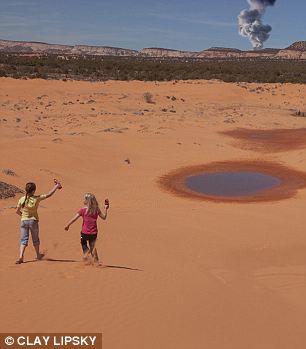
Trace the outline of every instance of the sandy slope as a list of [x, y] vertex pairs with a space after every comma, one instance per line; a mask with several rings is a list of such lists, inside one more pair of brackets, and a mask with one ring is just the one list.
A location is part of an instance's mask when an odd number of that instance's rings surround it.
[[[104, 349], [134, 348], [287, 349], [306, 348], [306, 257], [305, 210], [306, 190], [300, 190], [295, 198], [273, 203], [234, 204], [204, 202], [173, 196], [160, 190], [156, 182], [158, 177], [178, 167], [218, 161], [251, 159], [272, 160], [306, 172], [305, 150], [300, 148], [275, 153], [259, 152], [258, 148], [233, 146], [233, 139], [219, 133], [236, 128], [273, 129], [306, 127], [306, 119], [292, 116], [293, 110], [305, 110], [306, 86], [285, 85], [227, 84], [219, 82], [193, 81], [175, 83], [115, 82], [98, 83], [0, 79], [0, 169], [12, 169], [19, 176], [13, 177], [1, 173], [0, 180], [22, 187], [29, 180], [36, 181], [40, 193], [50, 189], [54, 176], [62, 180], [64, 189], [42, 204], [40, 211], [42, 247], [50, 260], [34, 263], [33, 247], [29, 247], [26, 256], [28, 263], [15, 267], [19, 241], [19, 219], [10, 208], [18, 199], [0, 200], [2, 236], [0, 260], [1, 280], [1, 332], [35, 331], [56, 332], [103, 332]], [[101, 222], [98, 246], [104, 268], [83, 266], [79, 238], [80, 224], [76, 223], [68, 233], [62, 229], [81, 204], [85, 191], [93, 191], [101, 201], [108, 196], [112, 204], [108, 221]], [[146, 103], [143, 97], [144, 92], [152, 93], [154, 103]]]

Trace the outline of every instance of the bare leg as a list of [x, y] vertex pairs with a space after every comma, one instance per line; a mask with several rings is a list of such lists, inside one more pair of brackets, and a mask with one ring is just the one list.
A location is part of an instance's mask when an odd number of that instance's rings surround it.
[[97, 250], [95, 247], [93, 253], [94, 263], [100, 264], [99, 263], [99, 259], [98, 255]]
[[44, 256], [44, 254], [42, 253], [40, 253], [40, 244], [35, 244], [34, 246], [37, 257], [37, 260], [41, 260]]
[[89, 244], [90, 248], [90, 252], [93, 258], [93, 263], [95, 264], [99, 264], [99, 260], [97, 250], [95, 246], [96, 240], [92, 240], [94, 241], [90, 241]]
[[90, 264], [90, 258], [89, 260], [90, 251], [88, 248], [87, 251], [83, 252], [83, 261], [86, 265], [89, 264]]
[[19, 258], [16, 262], [16, 264], [20, 264], [23, 263], [24, 256], [25, 250], [27, 246], [28, 245], [21, 244], [20, 247], [20, 253]]
[[89, 256], [90, 252], [89, 248], [87, 247], [87, 243], [86, 241], [81, 239], [82, 248], [83, 252], [83, 262], [86, 264], [88, 264], [89, 260]]
[[94, 241], [89, 241], [90, 252], [93, 257], [93, 252], [95, 248], [95, 244], [96, 240], [92, 240]]

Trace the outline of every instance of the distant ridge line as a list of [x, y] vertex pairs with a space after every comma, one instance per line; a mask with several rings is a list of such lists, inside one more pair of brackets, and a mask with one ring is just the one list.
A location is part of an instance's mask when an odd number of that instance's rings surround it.
[[74, 45], [60, 44], [51, 44], [43, 42], [32, 41], [0, 40], [0, 53], [35, 55], [53, 54], [64, 55], [76, 55], [109, 56], [141, 57], [180, 58], [230, 58], [249, 58], [294, 59], [306, 59], [306, 41], [298, 41], [284, 49], [272, 48], [266, 48], [261, 50], [251, 51], [245, 51], [235, 48], [217, 47], [213, 47], [197, 52], [179, 50], [168, 48], [148, 47], [140, 50], [136, 50], [125, 48], [106, 46], [97, 46], [78, 44]]

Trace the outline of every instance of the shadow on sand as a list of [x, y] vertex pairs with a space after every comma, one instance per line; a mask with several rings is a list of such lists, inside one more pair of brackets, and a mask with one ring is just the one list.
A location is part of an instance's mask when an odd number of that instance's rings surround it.
[[23, 261], [21, 264], [33, 263], [34, 262], [40, 262], [36, 259], [32, 260]]
[[141, 269], [133, 268], [124, 266], [110, 265], [101, 265], [101, 268], [107, 268], [122, 269], [130, 270], [135, 271], [144, 271]]
[[66, 259], [58, 259], [46, 258], [42, 258], [44, 259], [38, 260], [36, 259], [24, 261], [22, 264], [24, 264], [36, 262], [46, 262], [44, 261], [51, 262], [64, 262], [69, 263], [80, 262], [76, 260]]
[[46, 258], [42, 259], [42, 261], [57, 262], [71, 263], [80, 262], [80, 261], [69, 259], [57, 259], [49, 258]]
[[[58, 259], [48, 258], [44, 258], [38, 261], [37, 259], [36, 259], [24, 261], [22, 264], [24, 264], [36, 262], [50, 262], [69, 263], [83, 263], [79, 260], [67, 259]], [[105, 269], [105, 268], [116, 269], [122, 269], [134, 271], [144, 271], [141, 269], [124, 266], [114, 265], [108, 265], [100, 264], [99, 267]]]

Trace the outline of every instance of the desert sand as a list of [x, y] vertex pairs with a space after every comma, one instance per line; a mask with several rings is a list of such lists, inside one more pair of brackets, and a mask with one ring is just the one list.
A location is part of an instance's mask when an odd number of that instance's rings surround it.
[[[270, 161], [306, 173], [306, 150], [297, 137], [306, 126], [306, 118], [293, 116], [295, 110], [305, 111], [306, 86], [287, 84], [229, 84], [217, 81], [141, 82], [90, 82], [0, 79], [0, 180], [21, 188], [29, 181], [36, 181], [38, 194], [51, 190], [54, 177], [62, 181], [63, 189], [42, 204], [39, 211], [41, 247], [47, 253], [44, 261], [34, 262], [34, 250], [30, 243], [25, 256], [26, 263], [15, 266], [19, 248], [19, 219], [13, 208], [20, 196], [0, 201], [0, 215], [2, 234], [0, 259], [1, 279], [1, 332], [102, 332], [104, 349], [140, 348], [193, 349], [304, 349], [306, 345], [306, 270], [305, 189], [298, 190], [294, 196], [280, 201], [244, 203], [223, 203], [180, 197], [161, 189], [158, 183], [160, 176], [182, 167], [203, 165], [219, 161]], [[101, 203], [108, 196], [111, 204], [108, 220], [99, 222], [98, 249], [103, 267], [83, 266], [79, 240], [80, 220], [66, 232], [63, 227], [82, 205], [84, 192], [94, 192]], [[236, 130], [293, 130], [290, 146], [274, 147], [257, 137], [253, 139], [226, 135]], [[143, 98], [147, 91], [152, 98]]]

